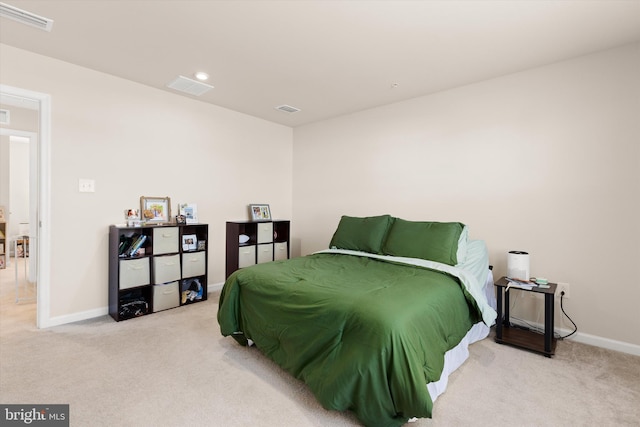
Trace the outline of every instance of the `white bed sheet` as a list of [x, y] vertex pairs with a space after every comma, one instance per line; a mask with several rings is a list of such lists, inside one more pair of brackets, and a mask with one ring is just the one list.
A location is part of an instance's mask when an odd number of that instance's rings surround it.
[[[427, 388], [433, 402], [435, 402], [438, 396], [442, 394], [447, 389], [449, 375], [457, 369], [468, 359], [469, 355], [468, 349], [469, 345], [485, 338], [489, 335], [490, 327], [481, 321], [473, 325], [472, 327], [458, 345], [445, 353], [444, 366], [440, 379], [436, 381], [427, 384]], [[490, 306], [495, 309], [496, 307], [496, 302], [493, 273], [489, 269], [484, 286], [484, 291]]]

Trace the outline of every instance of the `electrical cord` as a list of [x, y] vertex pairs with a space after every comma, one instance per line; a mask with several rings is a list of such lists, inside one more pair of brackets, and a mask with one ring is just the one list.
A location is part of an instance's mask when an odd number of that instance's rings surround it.
[[[511, 316], [510, 326], [528, 330], [540, 334], [544, 334], [544, 330], [534, 325], [523, 319]], [[568, 316], [563, 307], [563, 303], [564, 291], [562, 291], [560, 295], [560, 307], [562, 312], [565, 316], [574, 326], [574, 330], [570, 333], [564, 336], [554, 333], [554, 338], [558, 339], [563, 340], [573, 335], [577, 332], [578, 328], [574, 321]], [[514, 309], [518, 298], [516, 296], [511, 304], [511, 310]], [[514, 320], [518, 321], [524, 324], [518, 324], [513, 322]]]
[[561, 336], [558, 338], [563, 340], [576, 333], [578, 329], [578, 328], [574, 321], [568, 316], [563, 307], [563, 303], [564, 291], [562, 291], [560, 295], [560, 307], [563, 313], [569, 320], [574, 326], [574, 330], [570, 333], [569, 334], [564, 336]]

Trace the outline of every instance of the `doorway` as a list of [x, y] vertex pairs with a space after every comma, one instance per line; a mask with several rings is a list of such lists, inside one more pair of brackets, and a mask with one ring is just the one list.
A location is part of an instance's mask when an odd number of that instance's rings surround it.
[[38, 133], [10, 129], [11, 124], [0, 129], [0, 135], [14, 135], [27, 138], [33, 142], [29, 157], [30, 168], [29, 191], [30, 197], [28, 236], [31, 267], [30, 274], [37, 285], [36, 308], [36, 327], [43, 328], [50, 326], [50, 176], [50, 146], [51, 104], [50, 95], [6, 85], [0, 84], [0, 104], [28, 106], [37, 110]]

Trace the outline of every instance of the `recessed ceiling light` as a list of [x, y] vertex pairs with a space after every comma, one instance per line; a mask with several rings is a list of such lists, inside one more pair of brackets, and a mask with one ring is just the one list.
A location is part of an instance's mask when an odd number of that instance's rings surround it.
[[209, 76], [207, 73], [203, 72], [196, 72], [195, 75], [196, 79], [201, 80], [199, 81], [204, 81], [208, 80]]

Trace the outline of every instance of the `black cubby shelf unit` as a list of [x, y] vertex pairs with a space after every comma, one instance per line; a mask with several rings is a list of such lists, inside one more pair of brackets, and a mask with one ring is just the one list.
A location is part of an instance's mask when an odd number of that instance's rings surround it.
[[225, 271], [227, 279], [235, 271], [241, 268], [260, 263], [290, 259], [290, 220], [274, 220], [272, 221], [226, 221], [226, 267]]
[[145, 225], [140, 227], [110, 226], [109, 231], [109, 313], [116, 321], [120, 321], [206, 300], [207, 296], [208, 260], [208, 224], [168, 224], [166, 225]]

